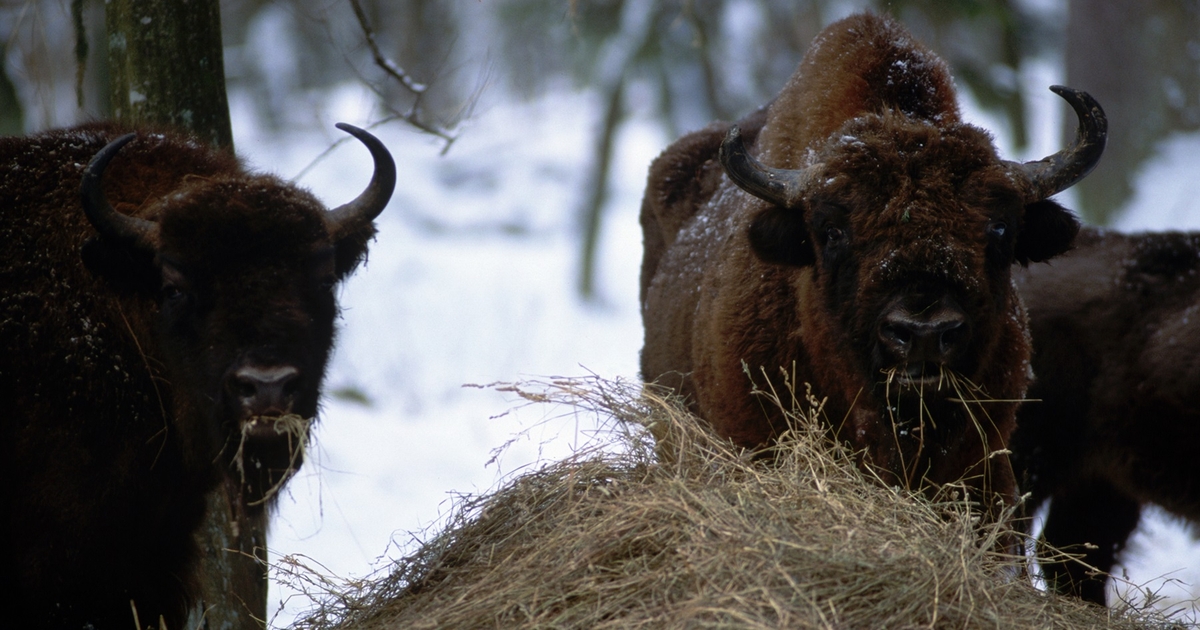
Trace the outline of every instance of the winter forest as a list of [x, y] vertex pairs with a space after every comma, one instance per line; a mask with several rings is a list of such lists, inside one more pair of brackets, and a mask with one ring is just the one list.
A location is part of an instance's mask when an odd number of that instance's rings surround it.
[[[270, 523], [269, 627], [286, 627], [340, 581], [384, 571], [433, 532], [462, 496], [485, 492], [506, 477], [561, 457], [604, 436], [595, 417], [520, 399], [496, 384], [587, 375], [636, 382], [643, 334], [637, 298], [642, 247], [638, 213], [649, 164], [671, 141], [714, 120], [736, 120], [769, 102], [791, 75], [813, 37], [826, 23], [867, 8], [896, 17], [951, 64], [965, 119], [992, 132], [1002, 155], [1019, 161], [1053, 153], [1074, 133], [1072, 114], [1047, 87], [1058, 83], [1091, 92], [1110, 119], [1108, 149], [1095, 173], [1057, 198], [1091, 224], [1127, 231], [1200, 228], [1200, 1], [1113, 0], [546, 0], [447, 2], [424, 0], [221, 0], [225, 73], [235, 150], [246, 162], [308, 188], [329, 205], [345, 202], [364, 186], [372, 168], [367, 154], [333, 127], [339, 121], [368, 128], [388, 145], [398, 165], [398, 183], [367, 261], [341, 289], [341, 319], [318, 427], [304, 467], [288, 486]], [[19, 135], [112, 116], [105, 38], [105, 4], [97, 0], [0, 0], [0, 135]], [[1200, 593], [1200, 545], [1186, 526], [1152, 508], [1116, 569], [1122, 596], [1170, 610], [1194, 610]]]

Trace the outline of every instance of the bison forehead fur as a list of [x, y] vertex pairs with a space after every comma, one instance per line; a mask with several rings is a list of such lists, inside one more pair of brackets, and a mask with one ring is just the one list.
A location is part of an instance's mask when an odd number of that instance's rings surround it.
[[[250, 173], [235, 157], [174, 133], [141, 131], [135, 139], [114, 143], [125, 129], [95, 124], [20, 138], [0, 138], [0, 233], [6, 244], [0, 251], [0, 394], [10, 407], [0, 425], [5, 568], [10, 620], [38, 627], [129, 627], [133, 599], [143, 620], [165, 617], [169, 627], [181, 627], [193, 594], [194, 532], [203, 517], [206, 493], [220, 483], [242, 490], [239, 511], [261, 510], [300, 462], [332, 344], [337, 307], [332, 288], [362, 260], [375, 229], [371, 220], [390, 196], [395, 168], [381, 143], [364, 140], [376, 158], [376, 179], [347, 212], [329, 211], [309, 193], [272, 176]], [[115, 146], [109, 165], [97, 167], [99, 189], [79, 193], [89, 160]]]
[[1012, 264], [1044, 260], [1067, 250], [1079, 226], [1072, 214], [1046, 198], [1089, 172], [1103, 147], [1104, 119], [1097, 105], [1091, 144], [1082, 142], [1043, 161], [1022, 165], [999, 159], [988, 132], [961, 122], [947, 66], [894, 23], [872, 15], [856, 15], [829, 26], [814, 42], [798, 70], [772, 104], [731, 127], [718, 122], [673, 144], [651, 167], [641, 218], [645, 240], [641, 296], [646, 338], [642, 354], [643, 378], [676, 388], [718, 433], [749, 447], [765, 444], [787, 428], [785, 415], [752, 395], [753, 380], [779, 391], [808, 382], [825, 403], [831, 431], [863, 452], [863, 461], [890, 483], [931, 488], [964, 479], [988, 511], [1015, 499], [1015, 481], [1003, 449], [1014, 427], [1015, 407], [1031, 380], [1026, 316], [1010, 280]]

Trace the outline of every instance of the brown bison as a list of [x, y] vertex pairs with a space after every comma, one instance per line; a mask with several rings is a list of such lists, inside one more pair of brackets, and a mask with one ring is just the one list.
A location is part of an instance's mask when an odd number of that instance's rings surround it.
[[644, 236], [641, 301], [646, 336], [640, 362], [644, 379], [674, 386], [718, 433], [748, 447], [762, 445], [787, 429], [785, 415], [751, 394], [754, 380], [777, 391], [807, 382], [826, 401], [825, 414], [835, 435], [862, 452], [863, 461], [892, 485], [933, 488], [965, 478], [989, 512], [1015, 496], [1014, 477], [1005, 453], [1017, 406], [1030, 382], [1027, 318], [1010, 280], [1012, 264], [1046, 260], [1067, 250], [1079, 227], [1074, 215], [1047, 198], [1077, 182], [1093, 168], [1103, 151], [1107, 121], [1089, 95], [1065, 88], [1052, 88], [1075, 109], [1081, 123], [1074, 145], [1043, 160], [1021, 164], [1000, 159], [987, 132], [961, 121], [947, 65], [891, 20], [858, 14], [829, 26], [816, 38], [792, 79], [770, 106], [733, 126], [718, 123], [675, 142], [652, 164], [641, 216]]
[[[1126, 235], [1085, 228], [1077, 240], [1075, 249], [1050, 265], [1017, 273], [1017, 286], [1028, 308], [1033, 339], [1033, 365], [1037, 378], [1019, 414], [1018, 428], [1012, 439], [1013, 460], [1033, 507], [1051, 499], [1042, 536], [1053, 547], [1083, 555], [1082, 561], [1107, 574], [1138, 522], [1141, 504], [1152, 502], [1193, 523], [1200, 523], [1200, 468], [1192, 453], [1200, 441], [1200, 234], [1172, 233]], [[1043, 571], [1051, 586], [1103, 605], [1105, 601], [1105, 578], [1076, 562], [1043, 562]]]
[[334, 289], [365, 257], [375, 218], [389, 201], [395, 182], [395, 163], [381, 142], [361, 129], [338, 125], [367, 145], [376, 170], [365, 192], [346, 205], [329, 211], [310, 193], [273, 176], [251, 173], [232, 155], [171, 132], [140, 132], [135, 136], [113, 126], [98, 124], [0, 140], [0, 348], [0, 397], [8, 408], [0, 422], [3, 599], [3, 625], [14, 627], [131, 628], [135, 606], [143, 626], [181, 628], [195, 596], [193, 571], [198, 552], [192, 538], [205, 512], [205, 494], [222, 482], [241, 490], [242, 510], [261, 510], [299, 463], [315, 415], [338, 312]]

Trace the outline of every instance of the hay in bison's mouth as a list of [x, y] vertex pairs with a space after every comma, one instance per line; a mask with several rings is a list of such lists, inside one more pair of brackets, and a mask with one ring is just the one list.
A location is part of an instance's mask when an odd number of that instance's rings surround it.
[[242, 441], [272, 440], [285, 439], [290, 441], [295, 437], [300, 437], [302, 443], [306, 441], [310, 421], [297, 414], [290, 413], [276, 416], [266, 416], [258, 415], [245, 418], [241, 423]]
[[894, 385], [904, 389], [917, 389], [929, 392], [939, 392], [950, 384], [946, 381], [953, 372], [941, 364], [930, 362], [925, 362], [896, 367], [883, 371], [886, 376], [885, 383], [889, 388]]
[[[261, 505], [277, 493], [304, 460], [311, 420], [293, 413], [276, 416], [250, 416], [240, 423], [241, 433], [237, 449], [232, 460], [244, 487], [247, 487], [247, 473], [253, 468], [252, 478], [266, 473], [270, 487], [262, 488], [261, 495], [247, 505]], [[258, 484], [251, 483], [249, 487], [257, 487]]]

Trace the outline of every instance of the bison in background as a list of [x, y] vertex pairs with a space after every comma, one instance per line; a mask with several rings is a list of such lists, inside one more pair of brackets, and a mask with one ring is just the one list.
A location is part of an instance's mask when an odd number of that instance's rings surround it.
[[718, 433], [748, 447], [763, 445], [788, 428], [783, 414], [752, 394], [752, 378], [777, 390], [807, 382], [823, 398], [832, 433], [862, 452], [863, 462], [890, 484], [929, 490], [964, 479], [989, 516], [1015, 499], [1014, 477], [1005, 449], [1031, 377], [1026, 315], [1010, 279], [1012, 265], [1046, 260], [1068, 249], [1079, 227], [1074, 215], [1047, 198], [1077, 182], [1093, 168], [1103, 151], [1107, 123], [1098, 105], [1084, 93], [1056, 86], [1080, 118], [1074, 145], [1039, 162], [1020, 164], [999, 159], [988, 132], [962, 122], [947, 65], [891, 20], [862, 13], [829, 25], [814, 41], [793, 77], [769, 106], [732, 126], [719, 122], [674, 143], [651, 166], [641, 217], [644, 236], [641, 300], [646, 337], [640, 363], [644, 379], [673, 386]]
[[[1033, 365], [1037, 378], [1019, 414], [1018, 428], [1012, 439], [1013, 460], [1034, 507], [1051, 500], [1043, 531], [1043, 540], [1058, 549], [1083, 555], [1081, 560], [1107, 574], [1139, 521], [1141, 505], [1152, 502], [1193, 523], [1200, 523], [1200, 469], [1193, 452], [1200, 443], [1200, 234], [1171, 232], [1127, 235], [1086, 228], [1077, 239], [1076, 248], [1050, 265], [1027, 269], [1016, 275], [1018, 288], [1028, 308], [1033, 338]], [[1041, 559], [1046, 580], [1058, 590], [1104, 605], [1106, 578], [1073, 561]]]
[[29, 136], [0, 139], [0, 288], [0, 397], [7, 407], [0, 424], [2, 532], [3, 618], [10, 627], [132, 628], [135, 612], [144, 627], [182, 628], [195, 598], [195, 531], [205, 512], [205, 494], [222, 483], [240, 490], [242, 510], [265, 510], [275, 491], [300, 464], [333, 341], [338, 308], [333, 290], [365, 258], [375, 219], [389, 201], [395, 182], [395, 163], [381, 142], [361, 129], [338, 125], [364, 143], [374, 157], [375, 171], [368, 188], [355, 200], [330, 212], [311, 194], [274, 176], [250, 173], [233, 155], [170, 132], [128, 134], [112, 125], [95, 124]]

